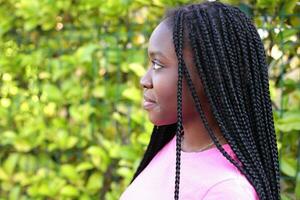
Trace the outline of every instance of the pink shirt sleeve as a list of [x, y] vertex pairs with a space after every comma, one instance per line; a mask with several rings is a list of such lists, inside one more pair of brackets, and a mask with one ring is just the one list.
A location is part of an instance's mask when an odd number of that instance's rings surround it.
[[255, 191], [253, 187], [248, 187], [240, 183], [238, 179], [232, 178], [234, 179], [227, 179], [217, 183], [210, 188], [209, 189], [206, 193], [202, 199], [203, 200], [215, 200], [219, 199], [226, 200], [258, 200]]

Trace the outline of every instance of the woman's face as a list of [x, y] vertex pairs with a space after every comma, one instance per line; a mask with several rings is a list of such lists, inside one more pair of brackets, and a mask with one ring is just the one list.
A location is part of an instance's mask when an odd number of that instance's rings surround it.
[[[162, 21], [154, 30], [149, 40], [148, 52], [149, 60], [149, 65], [145, 75], [141, 78], [140, 83], [144, 88], [144, 96], [143, 107], [147, 110], [151, 122], [158, 126], [176, 123], [177, 119], [177, 91], [178, 69], [178, 63], [174, 47], [172, 36], [172, 32], [165, 21]], [[182, 106], [183, 104], [183, 121], [194, 119], [197, 115], [193, 100], [189, 92], [185, 79], [183, 79]], [[200, 81], [194, 66], [191, 51], [184, 49], [184, 58], [194, 84], [197, 89], [198, 96], [203, 93]], [[204, 97], [200, 95], [200, 102]]]

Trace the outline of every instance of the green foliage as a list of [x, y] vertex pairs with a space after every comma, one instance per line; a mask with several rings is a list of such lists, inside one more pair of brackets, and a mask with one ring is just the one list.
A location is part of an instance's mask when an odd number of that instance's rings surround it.
[[[141, 98], [142, 90], [138, 83], [147, 66], [146, 45], [150, 34], [161, 18], [165, 8], [193, 2], [186, 0], [177, 1], [167, 0], [141, 0], [137, 1], [125, 0], [80, 0], [76, 1], [32, 0], [0, 0], [0, 149], [0, 199], [22, 200], [33, 199], [78, 199], [82, 200], [99, 199], [116, 200], [125, 189], [138, 165], [149, 139], [152, 128], [146, 114], [141, 108]], [[252, 17], [260, 32], [266, 48], [267, 58], [270, 65], [270, 86], [274, 109], [274, 115], [280, 156], [282, 179], [282, 199], [300, 199], [300, 175], [299, 168], [300, 156], [299, 143], [300, 123], [299, 46], [299, 14], [299, 6], [296, 1], [270, 0], [244, 1], [229, 0], [223, 1], [239, 6], [242, 10]]]

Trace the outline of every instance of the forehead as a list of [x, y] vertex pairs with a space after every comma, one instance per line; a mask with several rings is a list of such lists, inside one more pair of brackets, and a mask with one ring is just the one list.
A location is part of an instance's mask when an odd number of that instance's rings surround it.
[[159, 52], [166, 55], [171, 54], [173, 51], [174, 53], [174, 48], [172, 36], [172, 33], [165, 21], [162, 21], [154, 30], [151, 35], [149, 40], [148, 51], [149, 55], [151, 55]]

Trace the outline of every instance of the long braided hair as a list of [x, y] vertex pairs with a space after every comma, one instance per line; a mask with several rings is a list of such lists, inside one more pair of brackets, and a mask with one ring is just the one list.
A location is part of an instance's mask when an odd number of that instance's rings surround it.
[[[176, 166], [174, 200], [179, 199], [181, 141], [183, 133], [182, 114], [182, 81], [184, 76], [200, 117], [212, 140], [221, 153], [240, 170], [254, 187], [261, 200], [280, 200], [280, 176], [276, 140], [269, 89], [268, 74], [268, 68], [265, 58], [264, 47], [255, 27], [247, 16], [236, 7], [218, 2], [204, 2], [204, 3], [188, 5], [168, 11], [165, 17], [173, 33], [173, 41], [178, 61], [177, 110], [177, 123], [161, 126], [154, 126], [149, 144], [142, 160], [131, 182], [135, 179], [148, 164], [160, 149], [176, 135]], [[209, 126], [189, 73], [184, 61], [183, 54], [185, 43], [189, 45], [193, 53], [198, 75], [203, 84], [205, 94], [208, 99], [214, 116], [225, 138], [237, 157], [240, 163], [233, 159], [223, 148]]]

